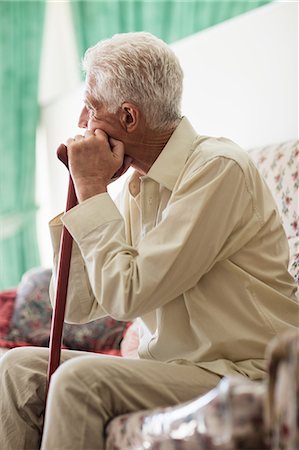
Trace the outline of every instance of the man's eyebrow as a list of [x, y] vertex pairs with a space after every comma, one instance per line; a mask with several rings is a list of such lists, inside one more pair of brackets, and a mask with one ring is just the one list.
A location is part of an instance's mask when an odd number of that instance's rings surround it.
[[95, 109], [93, 105], [89, 102], [89, 100], [85, 98], [83, 101], [86, 107], [90, 108], [91, 109]]
[[91, 106], [89, 102], [85, 100], [84, 99], [84, 104], [86, 107], [91, 108]]

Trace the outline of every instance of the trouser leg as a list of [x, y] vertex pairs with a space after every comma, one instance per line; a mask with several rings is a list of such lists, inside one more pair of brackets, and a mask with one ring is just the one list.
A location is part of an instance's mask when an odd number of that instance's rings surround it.
[[[40, 448], [41, 436], [44, 416], [46, 381], [46, 377], [48, 362], [48, 349], [44, 348], [25, 347], [11, 350], [4, 355], [0, 360], [0, 450], [35, 450]], [[73, 357], [83, 355], [90, 355], [90, 353], [66, 351], [62, 351], [62, 360], [66, 360]]]
[[[45, 373], [47, 369], [47, 362], [40, 352], [35, 349], [34, 353], [28, 348], [12, 349], [2, 357], [0, 361], [0, 450], [38, 449], [40, 444], [42, 423], [43, 423], [44, 404], [45, 392]], [[32, 367], [29, 366], [32, 358]]]
[[220, 378], [216, 375], [196, 367], [170, 364], [144, 360], [132, 360], [123, 358], [102, 356], [98, 355], [72, 359], [66, 362], [57, 370], [52, 379], [48, 397], [48, 401], [41, 450], [101, 450], [105, 449], [104, 436], [104, 429], [109, 420], [118, 415], [139, 410], [174, 405], [180, 402], [186, 401], [206, 392], [217, 384]]

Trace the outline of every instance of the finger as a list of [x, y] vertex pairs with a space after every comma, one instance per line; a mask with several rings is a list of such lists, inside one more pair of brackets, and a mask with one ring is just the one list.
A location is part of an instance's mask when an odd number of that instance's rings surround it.
[[118, 173], [118, 177], [122, 176], [130, 167], [132, 162], [132, 158], [126, 155], [125, 154], [123, 164], [121, 168], [119, 169]]
[[108, 136], [104, 131], [100, 129], [97, 129], [94, 131], [94, 135], [99, 138], [104, 139], [102, 140], [108, 141]]
[[109, 137], [109, 141], [112, 148], [120, 144], [123, 144], [122, 141], [116, 139], [112, 137]]
[[133, 158], [127, 155], [124, 156], [124, 161], [123, 165], [124, 169], [123, 173], [124, 173], [128, 170], [132, 163], [133, 159]]
[[123, 142], [110, 137], [109, 140], [110, 146], [111, 144], [111, 149], [115, 156], [122, 159], [124, 158], [124, 146]]
[[130, 167], [132, 162], [132, 158], [126, 155], [125, 154], [124, 160], [122, 165], [113, 176], [112, 181], [114, 181], [123, 175]]
[[74, 138], [75, 141], [80, 141], [84, 139], [84, 136], [82, 135], [76, 135]]
[[90, 130], [86, 130], [84, 134], [85, 138], [92, 136], [94, 136], [94, 132]]
[[66, 145], [69, 145], [74, 142], [74, 139], [72, 138], [68, 138], [66, 142]]

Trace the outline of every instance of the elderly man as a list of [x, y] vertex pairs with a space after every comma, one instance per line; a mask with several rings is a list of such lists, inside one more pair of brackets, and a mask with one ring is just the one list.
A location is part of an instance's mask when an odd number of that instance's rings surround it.
[[[274, 202], [264, 182], [246, 153], [228, 139], [197, 135], [186, 118], [182, 118], [180, 110], [183, 74], [177, 58], [165, 43], [147, 33], [130, 33], [116, 36], [89, 49], [85, 55], [86, 85], [85, 104], [78, 124], [86, 130], [85, 135], [67, 141], [69, 164], [79, 202], [78, 206], [52, 221], [51, 229], [56, 267], [62, 223], [67, 227], [74, 239], [66, 320], [72, 322], [85, 322], [107, 315], [127, 321], [138, 318], [140, 331], [139, 359], [102, 356], [63, 350], [61, 365], [52, 378], [49, 394], [42, 441], [41, 434], [44, 416], [48, 349], [21, 349], [10, 351], [1, 363], [1, 409], [0, 448], [4, 450], [29, 449], [58, 450], [66, 449], [79, 450], [104, 449], [104, 425], [116, 415], [133, 411], [177, 404], [204, 393], [216, 385], [224, 375], [240, 374], [253, 379], [262, 379], [265, 370], [264, 349], [272, 337], [296, 326], [298, 309], [295, 299], [295, 286], [288, 272], [288, 245]], [[115, 206], [107, 192], [107, 186], [114, 177], [120, 176], [131, 165], [135, 170]], [[53, 297], [55, 274], [51, 290]]]

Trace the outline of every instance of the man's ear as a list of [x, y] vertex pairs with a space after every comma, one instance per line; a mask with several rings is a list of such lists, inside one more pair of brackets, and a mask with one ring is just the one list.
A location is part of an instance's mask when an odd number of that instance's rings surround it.
[[135, 131], [139, 124], [140, 118], [140, 111], [137, 106], [133, 104], [128, 102], [124, 102], [121, 106], [120, 111], [120, 119], [122, 127], [129, 133]]

